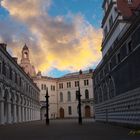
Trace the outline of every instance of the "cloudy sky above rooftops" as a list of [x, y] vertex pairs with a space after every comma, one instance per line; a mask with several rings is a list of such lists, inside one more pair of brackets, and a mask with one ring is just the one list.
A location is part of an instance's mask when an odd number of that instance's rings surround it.
[[32, 64], [36, 66], [36, 71], [41, 70], [45, 74], [51, 76], [58, 77], [67, 73], [72, 72], [79, 71], [80, 69], [85, 70], [91, 68], [95, 68], [101, 58], [101, 52], [100, 52], [102, 37], [102, 31], [100, 27], [102, 18], [102, 11], [101, 7], [102, 3], [102, 0], [4, 0], [1, 2], [0, 13], [0, 42], [6, 42], [12, 55], [17, 56], [20, 61], [21, 55], [21, 50], [25, 43], [29, 46], [31, 60]]

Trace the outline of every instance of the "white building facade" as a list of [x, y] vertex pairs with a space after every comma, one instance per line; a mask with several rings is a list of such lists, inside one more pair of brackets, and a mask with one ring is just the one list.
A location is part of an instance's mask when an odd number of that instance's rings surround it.
[[53, 78], [41, 76], [41, 72], [40, 74], [39, 72], [36, 78], [34, 78], [34, 82], [36, 83], [40, 90], [40, 100], [42, 105], [41, 112], [41, 119], [45, 119], [45, 111], [46, 113], [45, 104], [45, 100], [46, 90], [48, 87], [49, 99], [49, 117], [50, 119], [61, 118], [61, 119], [66, 118], [73, 118], [78, 117], [78, 110], [77, 108], [78, 104], [77, 95], [76, 90], [77, 92], [79, 85], [80, 87], [82, 107], [82, 117], [93, 117], [94, 115], [94, 106], [93, 87], [93, 78], [92, 80], [93, 75], [92, 70], [88, 71], [77, 73], [75, 73], [69, 74], [59, 78]]
[[8, 124], [25, 122], [29, 121], [38, 120], [40, 119], [40, 112], [39, 93], [39, 89], [33, 82], [33, 81], [23, 70], [17, 63], [17, 62], [16, 58], [12, 58], [6, 49], [6, 44], [0, 44], [0, 124]]

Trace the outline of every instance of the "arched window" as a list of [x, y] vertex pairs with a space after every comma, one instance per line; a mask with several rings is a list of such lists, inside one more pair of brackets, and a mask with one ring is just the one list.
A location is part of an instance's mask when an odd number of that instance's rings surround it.
[[102, 102], [102, 88], [100, 86], [99, 91], [99, 102]]
[[89, 92], [86, 88], [85, 93], [85, 99], [89, 99]]
[[115, 95], [115, 87], [112, 79], [110, 75], [109, 80], [109, 97], [110, 99], [114, 97]]
[[68, 101], [71, 101], [71, 95], [70, 91], [68, 91], [67, 96]]
[[94, 95], [95, 103], [98, 104], [98, 88], [95, 88], [94, 91]]
[[63, 94], [64, 93], [60, 92], [60, 102], [63, 102]]
[[103, 95], [104, 101], [108, 100], [108, 92], [106, 83], [104, 83], [103, 88]]

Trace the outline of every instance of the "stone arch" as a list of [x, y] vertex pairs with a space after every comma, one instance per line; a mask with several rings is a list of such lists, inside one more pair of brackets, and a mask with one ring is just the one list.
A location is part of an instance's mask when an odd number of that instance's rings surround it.
[[98, 95], [99, 101], [100, 102], [104, 101], [103, 100], [103, 96], [102, 87], [100, 86], [98, 91], [99, 97]]
[[14, 108], [16, 101], [16, 95], [14, 91], [12, 91], [10, 92], [11, 96], [11, 100], [10, 98], [11, 104], [11, 122], [14, 122], [14, 112], [15, 108]]
[[98, 87], [94, 89], [94, 95], [95, 103], [98, 104], [99, 100], [98, 95]]
[[25, 107], [27, 103], [26, 98], [27, 97], [23, 97], [23, 104]]
[[116, 93], [115, 87], [115, 83], [113, 77], [111, 76], [109, 76], [109, 80], [108, 84], [109, 90], [109, 97], [110, 99], [114, 97], [115, 97]]
[[104, 82], [103, 87], [103, 99], [104, 101], [108, 100], [108, 90], [106, 82]]
[[42, 106], [40, 110], [40, 114], [41, 120], [44, 120], [45, 118], [46, 111], [46, 107], [44, 106]]
[[21, 103], [21, 98], [19, 94], [17, 92], [16, 95], [16, 111], [17, 121], [20, 121], [19, 116], [19, 111], [20, 113], [19, 106]]
[[4, 99], [8, 101], [10, 101], [11, 98], [9, 90], [6, 88], [4, 92]]
[[16, 96], [16, 104], [21, 104], [21, 98], [19, 94], [14, 95]]
[[20, 104], [23, 105], [23, 96], [21, 95], [19, 96], [20, 100]]
[[9, 90], [6, 88], [4, 91], [4, 98], [3, 96], [4, 102], [4, 120], [6, 124], [8, 121], [8, 114], [9, 116], [8, 111], [8, 105], [10, 101], [11, 96], [10, 95]]

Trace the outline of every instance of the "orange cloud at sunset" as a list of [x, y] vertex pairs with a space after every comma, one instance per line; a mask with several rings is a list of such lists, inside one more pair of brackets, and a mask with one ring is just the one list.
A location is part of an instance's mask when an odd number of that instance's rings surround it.
[[[25, 42], [30, 49], [31, 55], [31, 60], [37, 69], [43, 71], [48, 71], [52, 69], [52, 68], [56, 68], [60, 70], [76, 71], [80, 69], [84, 69], [92, 67], [97, 64], [97, 62], [101, 59], [101, 55], [100, 50], [102, 38], [102, 29], [96, 29], [89, 23], [85, 20], [83, 16], [79, 14], [75, 15], [69, 14], [66, 16], [60, 16], [52, 17], [48, 15], [47, 11], [51, 5], [51, 0], [32, 0], [32, 2], [29, 0], [14, 0], [4, 0], [2, 4], [9, 12], [11, 16], [11, 22], [17, 24], [17, 28], [19, 25], [19, 29], [11, 30], [9, 28], [9, 35], [12, 35], [6, 40], [3, 35], [2, 40], [7, 42], [9, 47], [12, 47], [14, 55], [20, 56], [22, 48]], [[17, 33], [20, 29], [20, 24], [24, 26], [24, 28], [22, 32], [18, 34]], [[4, 31], [8, 33], [8, 28]], [[6, 28], [6, 25], [2, 25]], [[8, 27], [12, 25], [7, 25]], [[16, 34], [13, 36], [14, 32]]]

